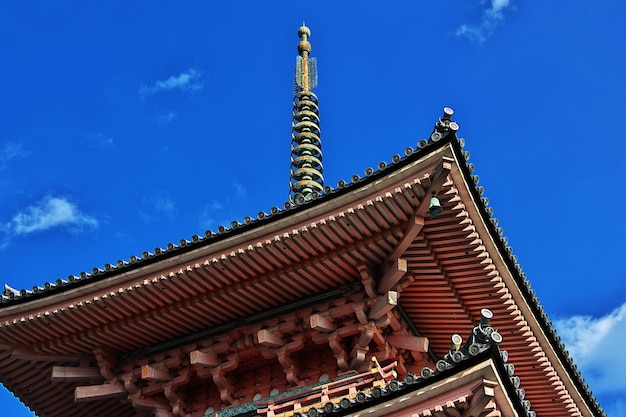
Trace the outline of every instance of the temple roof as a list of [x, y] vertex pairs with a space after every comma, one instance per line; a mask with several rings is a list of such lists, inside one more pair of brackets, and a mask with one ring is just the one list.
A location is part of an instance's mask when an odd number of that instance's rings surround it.
[[[441, 357], [448, 349], [451, 333], [470, 331], [484, 306], [494, 311], [496, 325], [505, 337], [505, 347], [518, 372], [530, 401], [539, 415], [599, 415], [603, 414], [544, 312], [491, 210], [462, 142], [454, 134], [459, 127], [443, 115], [429, 139], [365, 171], [364, 175], [354, 174], [349, 181], [339, 181], [336, 188], [327, 187], [308, 201], [290, 202], [199, 235], [100, 268], [28, 290], [6, 288], [1, 301], [0, 378], [29, 404], [37, 404], [37, 397], [50, 389], [49, 384], [28, 388], [20, 385], [12, 386], [11, 381], [31, 381], [23, 373], [37, 365], [37, 374], [49, 372], [49, 365], [15, 355], [14, 340], [46, 352], [68, 357], [89, 352], [104, 341], [109, 349], [123, 352], [171, 341], [285, 305], [285, 300], [305, 300], [321, 293], [363, 282], [369, 273], [379, 272], [384, 276], [393, 276], [394, 269], [406, 271], [399, 304], [419, 331], [429, 339], [432, 352]], [[424, 219], [431, 190], [436, 191], [444, 211], [436, 217]], [[53, 345], [47, 337], [55, 335]]]

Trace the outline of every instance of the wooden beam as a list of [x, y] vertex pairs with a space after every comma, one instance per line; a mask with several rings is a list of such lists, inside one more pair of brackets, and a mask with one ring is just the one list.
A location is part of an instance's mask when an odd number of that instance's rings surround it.
[[143, 365], [141, 368], [141, 378], [145, 380], [152, 381], [167, 381], [171, 379], [169, 373], [166, 369], [160, 368], [155, 367], [151, 365]]
[[12, 359], [27, 360], [45, 362], [80, 362], [81, 357], [77, 355], [62, 355], [38, 352], [32, 350], [22, 346], [17, 346], [12, 349], [11, 355]]
[[495, 395], [495, 391], [494, 387], [498, 385], [496, 382], [485, 380], [474, 389], [474, 392], [471, 398], [469, 408], [464, 412], [463, 417], [479, 416], [484, 409], [491, 400]]
[[277, 347], [285, 345], [283, 339], [278, 335], [272, 333], [266, 329], [262, 329], [257, 332], [258, 343], [267, 346]]
[[335, 330], [336, 328], [333, 320], [327, 316], [323, 316], [319, 314], [312, 314], [310, 317], [310, 327], [315, 330], [322, 332], [330, 332]]
[[169, 410], [170, 407], [169, 404], [159, 398], [141, 398], [137, 397], [137, 398], [134, 397], [130, 399], [132, 403], [135, 408], [154, 411], [157, 410], [157, 416], [158, 414], [158, 410]]
[[393, 347], [405, 349], [410, 351], [423, 352], [428, 352], [429, 344], [429, 340], [425, 337], [410, 336], [396, 335], [392, 335], [385, 338]]
[[437, 194], [440, 190], [452, 168], [453, 159], [448, 157], [443, 157], [441, 162], [437, 168], [430, 185], [417, 210], [415, 215], [424, 217], [428, 211], [431, 197], [433, 192]]
[[81, 381], [103, 380], [103, 378], [100, 373], [100, 369], [96, 367], [75, 367], [53, 366], [51, 380], [54, 382]]
[[402, 256], [418, 235], [423, 228], [424, 224], [424, 217], [414, 214], [410, 220], [405, 230], [404, 235], [392, 253], [387, 260], [393, 261], [398, 258]]
[[101, 400], [119, 397], [125, 395], [126, 391], [123, 385], [109, 384], [101, 384], [103, 385], [85, 386], [80, 386], [75, 388], [74, 397], [75, 402], [83, 402], [97, 400]]
[[398, 258], [390, 265], [384, 273], [382, 278], [379, 283], [378, 288], [378, 294], [384, 294], [395, 286], [398, 282], [405, 274], [407, 271], [407, 261], [403, 259]]
[[190, 352], [190, 361], [191, 365], [199, 365], [211, 367], [212, 366], [216, 366], [220, 364], [219, 360], [215, 354], [211, 352], [211, 353], [204, 352], [197, 350]]
[[376, 302], [369, 312], [368, 317], [372, 320], [376, 320], [384, 316], [396, 306], [398, 301], [398, 296], [397, 292], [393, 291], [389, 291], [384, 295], [378, 297]]

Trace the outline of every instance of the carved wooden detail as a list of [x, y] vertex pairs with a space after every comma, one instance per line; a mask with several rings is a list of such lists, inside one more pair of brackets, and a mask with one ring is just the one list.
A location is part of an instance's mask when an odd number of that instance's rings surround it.
[[362, 284], [368, 297], [372, 299], [377, 297], [376, 284], [373, 272], [368, 265], [362, 264], [357, 266], [358, 271], [359, 271]]
[[112, 380], [115, 378], [115, 374], [113, 370], [117, 363], [116, 357], [114, 353], [102, 348], [98, 348], [93, 351], [95, 357], [101, 374], [105, 380]]
[[[99, 385], [79, 386], [75, 391], [76, 401], [93, 401], [110, 398], [121, 398], [131, 402], [135, 408], [149, 411], [151, 415], [163, 417], [190, 417], [197, 414], [198, 400], [202, 404], [209, 400], [196, 398], [198, 384], [205, 384], [213, 389], [212, 405], [223, 408], [248, 402], [256, 392], [262, 392], [266, 396], [277, 386], [282, 390], [305, 384], [320, 377], [311, 371], [311, 364], [301, 360], [309, 355], [312, 343], [326, 350], [327, 359], [334, 357], [336, 364], [330, 363], [333, 374], [351, 371], [365, 372], [375, 356], [380, 362], [396, 361], [398, 370], [401, 374], [424, 364], [424, 359], [420, 355], [427, 351], [428, 340], [410, 334], [408, 325], [396, 310], [400, 286], [397, 281], [403, 276], [403, 259], [399, 260], [389, 268], [384, 280], [395, 289], [380, 294], [374, 290], [380, 286], [368, 266], [360, 266], [359, 270], [364, 282], [369, 282], [370, 290], [310, 306], [259, 322], [238, 327], [214, 337], [119, 365], [116, 355], [104, 349], [95, 349], [92, 364], [97, 362], [97, 367], [89, 366], [90, 361], [81, 361], [80, 366], [54, 366], [53, 381], [88, 381]], [[282, 368], [282, 375], [275, 373], [273, 377], [264, 379], [261, 388], [240, 379], [251, 366]]]

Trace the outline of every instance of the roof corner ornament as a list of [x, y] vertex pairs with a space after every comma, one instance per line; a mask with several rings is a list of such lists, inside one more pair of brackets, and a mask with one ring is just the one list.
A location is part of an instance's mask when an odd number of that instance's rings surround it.
[[311, 51], [311, 45], [308, 39], [311, 33], [309, 28], [304, 23], [298, 30], [299, 41], [294, 80], [294, 93], [292, 119], [290, 185], [289, 199], [291, 203], [300, 204], [318, 197], [323, 191], [324, 187], [319, 112], [317, 97], [311, 90], [317, 86], [317, 70], [316, 59], [309, 56]]
[[436, 370], [426, 367], [421, 370], [421, 378], [427, 378], [437, 373], [452, 368], [457, 364], [470, 357], [474, 357], [487, 350], [493, 345], [497, 346], [501, 343], [503, 339], [500, 333], [491, 327], [490, 323], [493, 316], [491, 310], [485, 308], [481, 310], [481, 316], [479, 324], [473, 328], [465, 344], [461, 348], [462, 338], [459, 334], [454, 334], [451, 339], [451, 347], [448, 353], [440, 360], [435, 363]]
[[[430, 136], [430, 142], [437, 142], [450, 134], [455, 134], [459, 129], [459, 125], [455, 122], [450, 119], [454, 113], [453, 109], [446, 107], [443, 110], [443, 115], [438, 121], [435, 125], [434, 129]], [[427, 140], [424, 146], [429, 142]]]

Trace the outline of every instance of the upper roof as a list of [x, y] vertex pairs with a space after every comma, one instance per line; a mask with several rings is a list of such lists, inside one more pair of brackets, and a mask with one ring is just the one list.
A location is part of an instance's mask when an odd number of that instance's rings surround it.
[[[171, 341], [285, 304], [285, 300], [302, 299], [360, 281], [360, 265], [375, 271], [400, 255], [407, 261], [407, 277], [399, 303], [420, 332], [430, 340], [431, 349], [440, 357], [449, 349], [450, 334], [471, 329], [485, 306], [495, 312], [495, 325], [505, 336], [504, 346], [538, 415], [599, 415], [603, 414], [547, 318], [488, 205], [463, 145], [456, 137], [457, 126], [444, 116], [436, 125], [430, 140], [378, 164], [377, 169], [365, 169], [365, 176], [353, 175], [349, 183], [340, 180], [335, 189], [327, 186], [309, 202], [291, 203], [248, 217], [199, 236], [101, 268], [29, 290], [5, 289], [0, 310], [0, 379], [30, 405], [51, 389], [48, 384], [32, 384], [33, 380], [50, 371], [50, 365], [14, 355], [17, 340], [39, 351], [63, 355], [80, 355], [102, 345], [119, 353]], [[416, 227], [416, 213], [424, 216], [431, 190], [436, 191], [444, 210], [438, 217], [424, 220], [423, 228]], [[37, 373], [23, 379], [24, 371], [37, 366]], [[201, 307], [209, 301], [219, 309]]]

